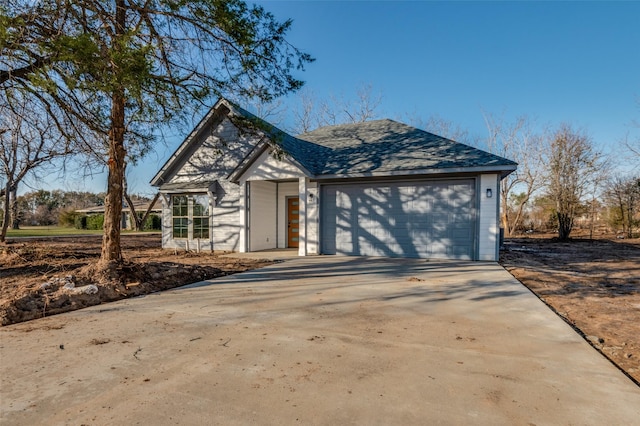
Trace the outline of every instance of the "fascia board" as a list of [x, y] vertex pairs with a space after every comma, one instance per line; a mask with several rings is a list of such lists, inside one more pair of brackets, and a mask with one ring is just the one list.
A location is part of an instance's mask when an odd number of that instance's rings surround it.
[[[265, 151], [273, 149], [275, 144], [266, 138], [261, 140], [257, 146], [252, 150], [234, 170], [229, 176], [228, 179], [232, 182], [238, 184], [242, 179], [242, 177], [249, 169], [260, 157]], [[316, 177], [311, 173], [290, 155], [285, 151], [283, 149], [283, 153], [288, 161], [302, 172], [306, 176], [312, 179]]]
[[258, 143], [236, 167], [228, 176], [227, 179], [231, 182], [236, 183], [236, 184], [240, 182], [242, 176], [261, 155], [261, 154], [270, 147], [263, 137]]
[[333, 174], [329, 174], [319, 175], [314, 178], [318, 180], [329, 179], [357, 178], [376, 177], [393, 177], [406, 176], [448, 174], [475, 173], [500, 173], [504, 177], [516, 170], [517, 166], [504, 166], [462, 167], [438, 169], [425, 169], [403, 170], [376, 172]]

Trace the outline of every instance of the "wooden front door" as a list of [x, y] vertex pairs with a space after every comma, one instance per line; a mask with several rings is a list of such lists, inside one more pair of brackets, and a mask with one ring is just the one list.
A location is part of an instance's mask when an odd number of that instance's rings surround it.
[[299, 198], [295, 197], [287, 198], [287, 221], [288, 225], [287, 232], [287, 247], [293, 248], [297, 248], [299, 245]]

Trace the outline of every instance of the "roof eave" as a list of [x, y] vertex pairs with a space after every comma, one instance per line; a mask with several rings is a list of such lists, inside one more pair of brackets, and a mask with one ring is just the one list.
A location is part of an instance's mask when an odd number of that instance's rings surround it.
[[217, 179], [212, 181], [194, 182], [186, 182], [173, 184], [169, 184], [170, 186], [164, 188], [161, 186], [159, 187], [159, 191], [164, 194], [186, 194], [195, 193], [210, 192], [215, 193], [216, 191]]
[[[259, 158], [266, 150], [273, 149], [277, 145], [265, 137], [255, 147], [228, 176], [229, 181], [237, 184], [240, 182], [241, 178], [247, 171]], [[309, 178], [314, 179], [316, 176], [303, 166], [294, 158], [285, 152], [286, 158], [306, 176]]]
[[467, 174], [471, 173], [475, 174], [486, 173], [500, 173], [501, 179], [516, 170], [517, 165], [507, 166], [504, 165], [500, 166], [459, 167], [430, 169], [397, 170], [385, 171], [379, 171], [355, 173], [327, 174], [317, 175], [316, 180], [351, 178], [380, 177], [395, 177], [406, 176], [454, 174]]
[[228, 180], [233, 183], [238, 184], [240, 180], [240, 178], [252, 164], [256, 163], [255, 162], [264, 151], [268, 149], [268, 144], [263, 137], [256, 145], [234, 169], [228, 176]]

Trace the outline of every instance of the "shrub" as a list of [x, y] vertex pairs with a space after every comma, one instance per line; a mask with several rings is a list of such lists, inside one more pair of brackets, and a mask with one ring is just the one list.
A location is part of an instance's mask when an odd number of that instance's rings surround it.
[[62, 227], [76, 227], [76, 223], [77, 219], [81, 214], [74, 210], [66, 210], [60, 212], [58, 219], [58, 225]]
[[97, 215], [92, 215], [87, 217], [86, 224], [86, 229], [93, 230], [98, 230], [103, 229], [104, 219], [104, 215], [102, 214], [95, 214]]
[[145, 230], [161, 230], [161, 220], [160, 216], [154, 214], [150, 214], [145, 221], [143, 228]]
[[74, 221], [74, 225], [76, 229], [87, 229], [87, 216], [85, 215], [79, 215], [75, 217]]

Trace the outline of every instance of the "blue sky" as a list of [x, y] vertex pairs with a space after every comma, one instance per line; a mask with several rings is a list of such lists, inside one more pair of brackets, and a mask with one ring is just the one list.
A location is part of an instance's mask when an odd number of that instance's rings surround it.
[[[556, 125], [566, 122], [586, 131], [603, 150], [614, 151], [624, 136], [640, 138], [640, 129], [630, 126], [633, 120], [640, 121], [640, 2], [540, 2], [314, 1], [258, 1], [279, 19], [291, 18], [294, 22], [288, 40], [317, 59], [299, 76], [306, 81], [308, 90], [319, 96], [335, 95], [351, 99], [359, 86], [368, 85], [383, 96], [379, 111], [381, 116], [397, 119], [409, 114], [426, 118], [436, 114], [481, 137], [487, 136], [482, 111], [511, 118], [525, 114], [542, 124]], [[181, 137], [171, 139], [132, 171], [129, 180], [135, 192], [151, 193], [148, 182], [180, 143]], [[100, 175], [84, 183], [84, 188], [75, 188], [68, 181], [64, 189], [104, 190], [106, 177]], [[286, 105], [295, 105], [297, 98], [293, 95], [284, 100]]]
[[485, 131], [481, 110], [515, 115], [528, 114], [544, 122], [569, 122], [585, 129], [600, 143], [611, 142], [605, 139], [621, 137], [630, 121], [640, 115], [640, 44], [640, 3], [604, 2], [363, 2], [297, 2], [263, 1], [263, 5], [279, 17], [290, 17], [295, 20], [291, 40], [317, 57], [304, 75], [308, 88], [316, 92], [350, 93], [357, 84], [367, 83], [383, 93], [382, 110], [390, 117], [413, 111], [424, 116], [436, 114], [477, 132]]

